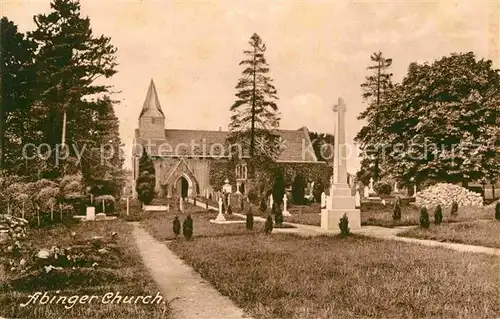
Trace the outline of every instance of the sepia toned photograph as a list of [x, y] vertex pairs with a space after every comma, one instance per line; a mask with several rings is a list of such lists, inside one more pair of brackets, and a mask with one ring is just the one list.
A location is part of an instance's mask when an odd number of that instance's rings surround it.
[[298, 319], [377, 318], [500, 319], [500, 0], [473, 1], [223, 0], [0, 0], [0, 94], [0, 319], [122, 319]]

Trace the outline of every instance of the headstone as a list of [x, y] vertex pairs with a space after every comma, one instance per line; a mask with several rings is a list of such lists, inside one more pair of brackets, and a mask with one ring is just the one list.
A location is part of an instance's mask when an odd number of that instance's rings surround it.
[[416, 183], [413, 187], [413, 197], [416, 197], [417, 192], [417, 188]]
[[273, 196], [272, 193], [269, 197], [269, 207], [272, 209], [274, 202]]
[[322, 192], [321, 195], [321, 208], [325, 208], [326, 206], [326, 196], [325, 192]]
[[365, 198], [369, 196], [369, 187], [367, 186], [365, 186], [363, 190], [363, 197]]
[[369, 194], [375, 194], [374, 187], [373, 182], [374, 184], [374, 182], [373, 178], [370, 178], [369, 187]]
[[95, 220], [95, 207], [91, 206], [90, 206], [86, 208], [86, 220], [91, 221]]
[[129, 206], [130, 208], [129, 201], [129, 197], [127, 197], [126, 200], [126, 213], [128, 217], [129, 214]]
[[328, 230], [338, 230], [339, 221], [345, 214], [349, 221], [349, 228], [352, 230], [357, 230], [361, 228], [361, 221], [360, 210], [355, 208], [356, 204], [355, 196], [352, 196], [352, 190], [347, 181], [347, 155], [345, 131], [345, 118], [346, 106], [343, 100], [339, 97], [338, 103], [333, 109], [335, 117], [334, 126], [335, 130], [333, 136], [335, 136], [334, 142], [333, 181], [330, 186], [330, 195], [327, 199], [327, 207], [321, 210], [321, 228]]
[[238, 180], [236, 183], [236, 194], [241, 194], [240, 189], [240, 183]]
[[394, 193], [399, 193], [398, 184], [397, 180], [396, 182], [395, 180], [394, 187]]
[[181, 197], [179, 197], [179, 210], [182, 212], [184, 212], [183, 203], [183, 198]]
[[360, 207], [361, 203], [361, 200], [359, 190], [359, 186], [356, 186], [355, 201], [355, 207]]
[[215, 220], [218, 221], [224, 221], [226, 220], [223, 214], [223, 202], [222, 198], [219, 197], [218, 203], [219, 209], [218, 215], [217, 216]]
[[226, 178], [225, 183], [223, 186], [223, 192], [226, 193], [232, 193], [232, 186], [233, 185], [229, 184], [229, 180], [227, 179]]
[[283, 210], [282, 215], [285, 216], [291, 216], [291, 215], [287, 210], [287, 198], [286, 194], [284, 194], [283, 199]]
[[385, 207], [386, 203], [385, 199], [382, 199], [381, 204], [382, 202], [382, 206], [383, 204]]

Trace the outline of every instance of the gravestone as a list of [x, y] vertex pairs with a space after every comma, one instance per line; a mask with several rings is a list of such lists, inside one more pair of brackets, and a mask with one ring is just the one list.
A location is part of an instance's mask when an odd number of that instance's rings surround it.
[[286, 194], [284, 194], [283, 199], [283, 210], [282, 215], [285, 216], [291, 216], [291, 215], [287, 210], [287, 198]]
[[359, 190], [359, 186], [356, 186], [355, 201], [355, 207], [360, 207], [361, 203], [360, 195]]
[[326, 196], [325, 192], [322, 192], [321, 195], [321, 208], [325, 208], [326, 206]]
[[86, 220], [91, 221], [95, 220], [95, 207], [91, 206], [86, 208]]
[[223, 214], [223, 201], [221, 197], [219, 197], [218, 203], [219, 211], [217, 216], [215, 220], [218, 221], [224, 221], [226, 220]]

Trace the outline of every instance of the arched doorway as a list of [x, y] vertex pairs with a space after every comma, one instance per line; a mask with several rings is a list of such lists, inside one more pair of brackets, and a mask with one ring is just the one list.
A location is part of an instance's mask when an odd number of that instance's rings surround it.
[[181, 176], [178, 181], [177, 186], [177, 188], [180, 193], [179, 195], [183, 198], [187, 198], [188, 197], [189, 183], [185, 176]]

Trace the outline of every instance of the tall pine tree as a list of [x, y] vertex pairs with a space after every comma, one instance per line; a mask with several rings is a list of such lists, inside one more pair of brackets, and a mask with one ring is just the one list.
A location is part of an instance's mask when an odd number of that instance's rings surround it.
[[31, 103], [33, 99], [34, 77], [33, 67], [34, 61], [34, 53], [36, 46], [34, 42], [30, 41], [24, 34], [19, 32], [16, 25], [5, 17], [2, 17], [0, 24], [1, 39], [0, 51], [2, 63], [1, 65], [0, 112], [0, 170], [7, 168], [14, 172], [18, 172], [20, 162], [22, 145], [29, 142], [29, 114]]
[[[77, 130], [76, 126], [69, 127], [69, 123], [78, 126], [88, 124], [80, 121], [76, 122], [69, 118], [71, 114], [86, 112], [87, 103], [81, 103], [92, 96], [105, 94], [109, 94], [110, 87], [94, 82], [100, 77], [108, 78], [116, 73], [116, 48], [110, 44], [110, 38], [103, 36], [95, 36], [92, 31], [89, 18], [81, 16], [79, 0], [53, 0], [50, 13], [34, 16], [36, 30], [28, 34], [38, 45], [38, 50], [36, 56], [36, 76], [38, 92], [38, 106], [36, 112], [40, 114], [40, 128], [43, 137], [42, 141], [52, 146], [68, 143], [69, 130]], [[58, 175], [56, 167], [54, 173]]]
[[370, 171], [374, 180], [378, 181], [380, 177], [380, 151], [378, 145], [380, 138], [381, 127], [384, 119], [382, 105], [383, 101], [392, 87], [392, 83], [391, 79], [392, 75], [389, 71], [392, 64], [392, 59], [383, 57], [382, 52], [375, 52], [370, 57], [372, 64], [366, 68], [372, 73], [365, 78], [365, 82], [361, 84], [363, 98], [368, 108], [358, 116], [358, 120], [366, 120], [367, 123], [356, 136], [355, 140], [360, 144], [360, 148], [364, 151], [363, 155], [364, 159], [363, 163], [369, 167], [362, 167], [363, 172]]
[[276, 88], [272, 84], [272, 78], [268, 75], [269, 71], [269, 66], [264, 56], [266, 47], [259, 35], [253, 34], [249, 41], [250, 49], [244, 51], [246, 58], [240, 62], [244, 69], [236, 87], [237, 91], [236, 95], [237, 99], [230, 109], [233, 113], [229, 127], [231, 132], [230, 141], [240, 143], [248, 149], [250, 157], [265, 155], [271, 158], [276, 155], [277, 150], [276, 146], [277, 138], [273, 131], [279, 127], [280, 117], [276, 100], [278, 100]]

